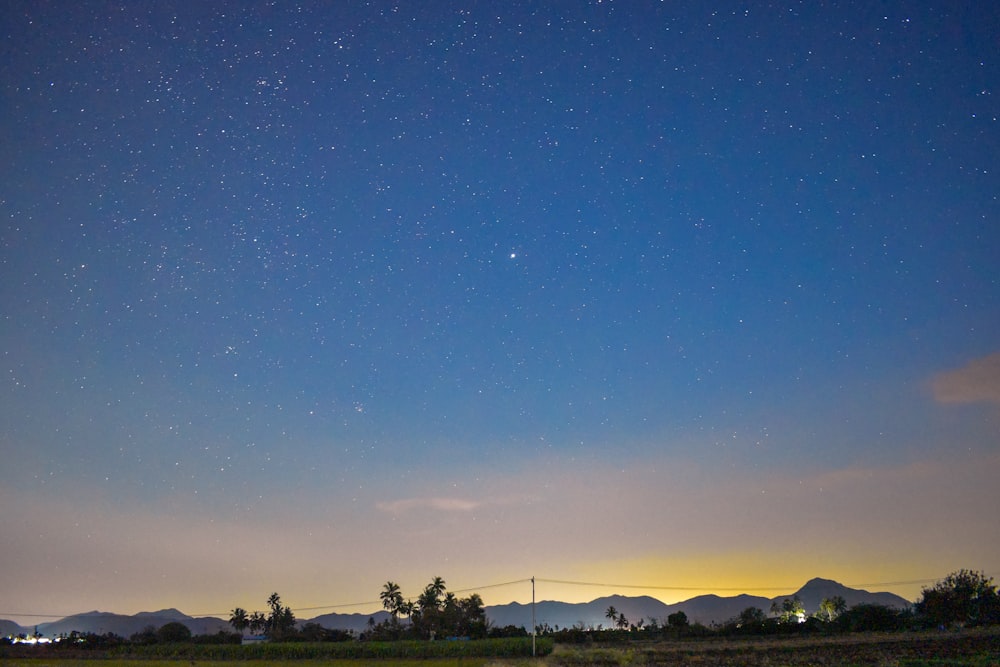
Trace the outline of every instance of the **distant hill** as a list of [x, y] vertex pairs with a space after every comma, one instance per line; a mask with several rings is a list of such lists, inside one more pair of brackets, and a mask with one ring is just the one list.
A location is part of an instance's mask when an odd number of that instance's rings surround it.
[[310, 621], [318, 624], [325, 628], [340, 630], [352, 630], [359, 633], [365, 631], [369, 625], [369, 619], [372, 619], [377, 624], [389, 619], [391, 615], [385, 611], [380, 611], [370, 614], [362, 614], [358, 613], [346, 614], [334, 613], [326, 614], [310, 619], [304, 621], [300, 621], [300, 625]]
[[180, 621], [182, 622], [191, 618], [178, 610], [173, 608], [152, 612], [140, 612], [134, 615], [135, 618], [152, 618], [157, 620], [167, 618], [176, 621]]
[[[612, 595], [584, 603], [569, 603], [554, 601], [542, 601], [535, 604], [535, 620], [538, 625], [546, 624], [551, 627], [568, 628], [576, 626], [585, 628], [612, 627], [612, 621], [605, 616], [608, 607], [614, 606], [617, 611], [633, 621], [649, 618], [664, 618], [671, 613], [670, 606], [657, 599], [647, 596], [631, 597]], [[531, 628], [531, 605], [515, 603], [504, 605], [486, 607], [487, 617], [495, 627], [511, 625]]]
[[15, 623], [7, 620], [0, 620], [0, 637], [16, 636], [22, 633], [26, 634], [30, 631]]
[[672, 606], [674, 611], [684, 611], [689, 621], [709, 625], [713, 623], [722, 623], [737, 616], [747, 608], [754, 607], [769, 613], [772, 601], [768, 598], [743, 594], [727, 597], [722, 597], [713, 594], [695, 597]]
[[[610, 627], [613, 623], [604, 615], [612, 605], [632, 623], [654, 619], [663, 625], [670, 614], [683, 610], [690, 621], [705, 624], [722, 623], [736, 616], [747, 607], [755, 607], [769, 613], [772, 603], [797, 595], [808, 614], [815, 613], [823, 599], [840, 595], [850, 607], [864, 603], [907, 609], [912, 604], [898, 595], [850, 588], [831, 580], [814, 578], [797, 591], [784, 595], [768, 598], [744, 594], [728, 597], [705, 595], [670, 605], [649, 596], [630, 597], [618, 595], [602, 597], [586, 603], [567, 603], [555, 601], [542, 601], [535, 604], [535, 620], [538, 625], [547, 624], [553, 628], [568, 628], [576, 626], [587, 628]], [[127, 638], [151, 626], [155, 628], [177, 621], [187, 626], [195, 636], [233, 630], [226, 620], [212, 617], [192, 618], [173, 608], [159, 611], [139, 613], [131, 616], [95, 611], [70, 616], [54, 622], [37, 624], [39, 632], [49, 637], [77, 632], [112, 633]], [[370, 614], [326, 614], [309, 619], [299, 619], [299, 625], [313, 621], [326, 628], [364, 632], [372, 618], [377, 624], [389, 618], [388, 612], [380, 611]], [[509, 625], [530, 628], [532, 616], [531, 605], [514, 603], [486, 607], [486, 614], [492, 625], [501, 627]], [[26, 628], [10, 621], [0, 620], [0, 636], [34, 632], [34, 627]]]
[[[907, 608], [912, 604], [900, 596], [890, 593], [876, 593], [850, 588], [831, 580], [816, 578], [809, 581], [798, 591], [770, 598], [744, 594], [728, 597], [713, 595], [698, 596], [685, 601], [669, 605], [650, 597], [628, 597], [617, 595], [599, 598], [590, 602], [573, 604], [547, 601], [537, 603], [535, 611], [536, 623], [563, 628], [578, 626], [586, 628], [611, 627], [611, 622], [605, 615], [608, 607], [613, 606], [633, 624], [642, 619], [647, 623], [653, 618], [663, 625], [670, 614], [683, 610], [689, 621], [708, 625], [725, 622], [749, 607], [756, 607], [767, 613], [773, 603], [797, 595], [808, 614], [816, 613], [823, 599], [840, 595], [850, 607], [862, 603], [882, 605], [897, 608]], [[487, 616], [495, 626], [515, 625], [529, 628], [531, 624], [531, 605], [511, 604], [486, 607]]]
[[[743, 594], [731, 597], [721, 597], [717, 595], [698, 596], [682, 602], [669, 605], [649, 596], [631, 597], [616, 595], [599, 598], [587, 603], [574, 604], [547, 601], [536, 603], [536, 623], [562, 628], [578, 626], [585, 628], [612, 627], [613, 622], [606, 617], [607, 609], [612, 606], [634, 624], [641, 619], [647, 624], [654, 618], [660, 625], [665, 624], [668, 616], [682, 610], [691, 622], [699, 622], [707, 625], [713, 622], [722, 622], [736, 616], [747, 607], [757, 607], [767, 612], [770, 608], [772, 599]], [[531, 606], [513, 603], [506, 605], [487, 607], [487, 616], [495, 626], [513, 625], [531, 627]]]
[[[848, 608], [861, 604], [876, 604], [901, 609], [909, 607], [912, 603], [899, 596], [888, 592], [873, 593], [860, 589], [852, 589], [835, 581], [819, 578], [813, 578], [794, 594], [799, 597], [807, 613], [815, 613], [824, 599], [840, 596], [845, 600]], [[778, 596], [772, 601], [779, 601], [792, 596]]]
[[150, 627], [158, 628], [170, 622], [181, 622], [191, 630], [192, 634], [215, 634], [221, 630], [232, 631], [227, 621], [213, 617], [193, 618], [173, 609], [156, 612], [143, 612], [130, 616], [96, 611], [70, 616], [54, 622], [39, 624], [37, 629], [46, 636], [53, 637], [63, 634], [68, 634], [75, 630], [79, 632], [91, 632], [99, 634], [111, 633], [127, 638]]

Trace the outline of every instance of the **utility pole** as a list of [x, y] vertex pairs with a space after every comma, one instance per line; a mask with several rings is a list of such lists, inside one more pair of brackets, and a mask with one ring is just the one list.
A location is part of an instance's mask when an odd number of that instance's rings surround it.
[[537, 629], [535, 615], [535, 579], [533, 575], [531, 579], [532, 587], [532, 658], [536, 657], [536, 637]]

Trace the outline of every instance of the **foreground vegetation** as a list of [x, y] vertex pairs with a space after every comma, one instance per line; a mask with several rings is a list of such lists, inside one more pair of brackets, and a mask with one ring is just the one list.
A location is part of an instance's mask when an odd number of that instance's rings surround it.
[[[55, 644], [43, 646], [10, 645], [0, 648], [0, 665], [24, 664], [65, 665], [94, 661], [115, 665], [136, 663], [148, 666], [159, 661], [166, 661], [175, 667], [181, 660], [202, 665], [214, 663], [275, 664], [286, 662], [346, 665], [386, 661], [396, 666], [415, 660], [425, 667], [443, 659], [443, 664], [477, 665], [492, 660], [531, 658], [533, 649], [531, 637], [463, 641], [417, 641], [291, 642], [267, 642], [248, 645], [225, 643], [212, 644], [198, 643], [164, 643], [148, 645], [124, 644], [98, 649]], [[553, 641], [548, 638], [537, 638], [534, 648], [538, 656], [549, 655], [553, 649]]]
[[[346, 660], [377, 660], [456, 658], [478, 657], [485, 658], [502, 658], [529, 657], [533, 654], [531, 638], [510, 638], [467, 641], [407, 641], [325, 642], [261, 643], [253, 645], [206, 645], [184, 644], [118, 648], [113, 654], [141, 658], [163, 658], [193, 660]], [[544, 655], [551, 652], [554, 643], [549, 639], [543, 639], [536, 642], [537, 655]]]
[[201, 667], [299, 667], [305, 666], [356, 667], [381, 663], [393, 667], [488, 667], [512, 666], [557, 667], [632, 667], [651, 666], [676, 667], [692, 665], [703, 667], [994, 667], [1000, 664], [1000, 627], [954, 631], [932, 631], [896, 633], [868, 633], [838, 636], [814, 637], [702, 638], [672, 641], [571, 645], [555, 645], [549, 640], [538, 640], [540, 658], [531, 659], [530, 640], [449, 642], [370, 642], [365, 650], [352, 654], [348, 647], [364, 646], [360, 641], [352, 644], [280, 644], [227, 647], [231, 652], [219, 656], [210, 645], [177, 645], [173, 654], [163, 645], [157, 653], [147, 646], [141, 655], [104, 652], [88, 654], [89, 660], [52, 647], [22, 648], [19, 655], [11, 655], [12, 646], [0, 653], [0, 665], [12, 667], [90, 667], [96, 664], [111, 667], [175, 667], [193, 663]]
[[1000, 627], [959, 631], [932, 631], [896, 633], [873, 633], [812, 637], [705, 638], [679, 641], [602, 645], [558, 645], [546, 662], [561, 667], [605, 667], [654, 665], [668, 667], [692, 665], [739, 667], [862, 667], [980, 667], [1000, 665]]

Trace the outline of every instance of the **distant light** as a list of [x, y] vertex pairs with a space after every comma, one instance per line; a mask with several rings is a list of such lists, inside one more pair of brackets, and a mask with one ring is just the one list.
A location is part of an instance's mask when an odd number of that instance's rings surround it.
[[511, 259], [515, 259], [517, 256], [517, 254], [513, 252], [509, 255], [510, 260]]

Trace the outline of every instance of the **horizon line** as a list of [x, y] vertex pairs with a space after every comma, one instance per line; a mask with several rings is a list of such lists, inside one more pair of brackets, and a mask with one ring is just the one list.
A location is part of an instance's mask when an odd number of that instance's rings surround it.
[[[675, 591], [708, 591], [731, 592], [766, 591], [789, 590], [793, 586], [756, 586], [734, 587], [696, 586], [675, 586], [605, 583], [531, 577], [522, 579], [454, 590], [449, 592], [459, 594], [532, 582], [565, 585], [587, 587]], [[851, 588], [875, 586], [887, 586], [910, 585], [934, 583], [941, 580], [941, 577], [908, 580], [880, 582], [846, 583], [841, 585]], [[381, 600], [291, 608], [292, 612], [313, 611], [377, 605], [381, 606]], [[0, 612], [1, 616], [62, 619], [92, 613], [104, 613], [113, 614], [117, 612], [102, 612], [97, 610], [63, 614], [22, 613], [8, 612]], [[222, 617], [232, 612], [218, 612], [183, 614], [191, 618]], [[488, 606], [500, 606], [519, 602], [513, 600], [509, 602]], [[997, 573], [985, 573], [990, 577], [997, 576]], [[378, 613], [385, 610], [378, 610], [372, 613]]]

